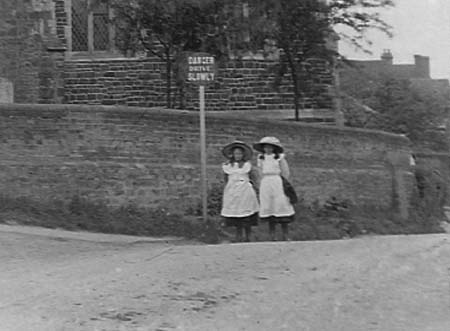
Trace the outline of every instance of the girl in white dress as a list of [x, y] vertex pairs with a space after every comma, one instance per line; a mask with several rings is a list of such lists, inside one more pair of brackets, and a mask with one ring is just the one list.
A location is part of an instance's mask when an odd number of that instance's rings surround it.
[[254, 144], [254, 149], [260, 152], [257, 163], [260, 174], [262, 176], [259, 195], [260, 199], [260, 207], [259, 216], [261, 220], [268, 221], [269, 227], [269, 233], [272, 240], [275, 240], [275, 236], [276, 224], [281, 224], [283, 240], [288, 240], [288, 224], [294, 220], [295, 211], [289, 199], [284, 193], [281, 175], [288, 180], [290, 174], [288, 164], [283, 153], [284, 150], [278, 139], [274, 137], [264, 137], [258, 143]]
[[243, 230], [245, 230], [245, 241], [250, 241], [251, 227], [258, 224], [258, 215], [259, 205], [255, 191], [250, 180], [250, 175], [252, 168], [250, 161], [252, 155], [252, 151], [250, 147], [241, 141], [236, 141], [223, 147], [223, 153], [229, 160], [221, 166], [226, 178], [226, 185], [224, 189], [223, 200], [221, 215], [225, 220], [225, 226], [236, 226], [236, 241], [243, 241]]

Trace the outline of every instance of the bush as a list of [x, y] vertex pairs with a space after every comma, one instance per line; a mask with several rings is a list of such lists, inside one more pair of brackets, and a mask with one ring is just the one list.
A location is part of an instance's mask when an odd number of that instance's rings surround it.
[[[207, 205], [207, 214], [213, 218], [217, 218], [220, 214], [222, 206], [223, 188], [223, 184], [219, 183], [214, 183], [208, 188]], [[203, 207], [201, 201], [199, 201], [196, 206], [192, 208], [187, 208], [189, 209], [185, 211], [187, 215], [200, 216], [202, 215], [202, 211]]]
[[[395, 210], [388, 208], [379, 208], [371, 206], [356, 206], [345, 200], [339, 200], [334, 197], [330, 197], [325, 203], [321, 204], [318, 200], [309, 205], [303, 204], [298, 204], [295, 206], [296, 212], [296, 220], [289, 227], [290, 237], [294, 240], [330, 240], [346, 238], [351, 238], [363, 235], [374, 234], [380, 235], [399, 234], [438, 233], [443, 231], [440, 225], [441, 218], [431, 215], [426, 207], [419, 209], [411, 209], [410, 216], [407, 220], [402, 219]], [[255, 234], [256, 240], [269, 240], [268, 230], [266, 225], [263, 223], [254, 230]]]

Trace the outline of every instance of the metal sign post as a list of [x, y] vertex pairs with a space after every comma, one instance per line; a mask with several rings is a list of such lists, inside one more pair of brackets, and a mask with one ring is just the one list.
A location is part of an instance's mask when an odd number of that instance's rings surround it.
[[202, 213], [203, 219], [206, 223], [208, 221], [207, 212], [207, 172], [206, 137], [205, 112], [205, 85], [214, 81], [216, 70], [215, 60], [213, 56], [203, 53], [191, 53], [187, 55], [186, 64], [186, 81], [199, 85], [199, 95], [200, 117], [200, 150], [201, 172], [201, 185], [202, 207]]
[[205, 89], [204, 85], [200, 85], [199, 88], [200, 115], [200, 143], [201, 165], [201, 178], [202, 208], [202, 212], [203, 220], [207, 222], [207, 184], [206, 161], [206, 138], [205, 115]]

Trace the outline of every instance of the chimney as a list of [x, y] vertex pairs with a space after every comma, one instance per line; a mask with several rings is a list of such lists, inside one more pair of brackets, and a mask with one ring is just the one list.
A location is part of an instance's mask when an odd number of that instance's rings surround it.
[[392, 65], [393, 63], [393, 56], [390, 50], [388, 49], [384, 49], [383, 52], [381, 56], [381, 60], [387, 64]]
[[428, 56], [416, 55], [414, 55], [415, 65], [416, 78], [430, 78], [430, 60]]

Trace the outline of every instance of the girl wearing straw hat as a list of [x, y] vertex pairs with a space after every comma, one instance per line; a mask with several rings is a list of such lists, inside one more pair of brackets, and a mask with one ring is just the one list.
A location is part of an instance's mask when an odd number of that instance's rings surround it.
[[260, 190], [259, 194], [260, 200], [260, 209], [259, 213], [260, 219], [268, 221], [271, 240], [275, 240], [275, 236], [276, 224], [281, 224], [283, 240], [288, 240], [288, 224], [294, 220], [295, 211], [288, 197], [285, 195], [281, 175], [285, 178], [289, 178], [289, 169], [288, 164], [283, 153], [284, 149], [279, 140], [274, 137], [264, 137], [257, 143], [253, 145], [254, 149], [261, 153], [258, 157], [257, 162], [258, 168], [262, 177], [260, 185]]
[[222, 151], [228, 162], [224, 163], [222, 167], [227, 182], [224, 189], [223, 200], [221, 215], [225, 220], [225, 226], [236, 226], [236, 241], [243, 241], [243, 230], [245, 230], [245, 241], [250, 241], [251, 227], [258, 224], [258, 215], [259, 205], [257, 199], [256, 193], [250, 181], [250, 174], [252, 167], [250, 160], [252, 156], [252, 149], [246, 144], [240, 141], [235, 141], [224, 147]]

